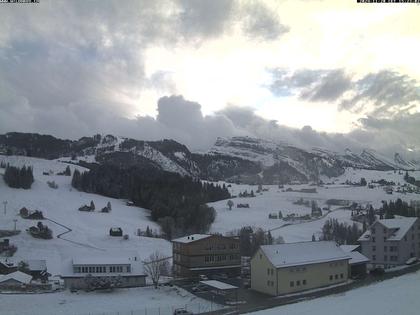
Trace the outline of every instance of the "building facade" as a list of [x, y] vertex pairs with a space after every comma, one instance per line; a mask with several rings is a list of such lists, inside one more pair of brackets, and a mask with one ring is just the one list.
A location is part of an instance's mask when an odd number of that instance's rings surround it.
[[370, 259], [370, 267], [375, 268], [379, 267], [386, 269], [405, 264], [408, 259], [414, 257], [420, 257], [420, 226], [418, 218], [410, 217], [398, 217], [400, 218], [378, 220], [371, 225], [367, 230], [359, 239], [362, 254]]
[[173, 263], [175, 275], [179, 277], [191, 277], [203, 274], [205, 275], [220, 274], [236, 275], [240, 273], [241, 263], [239, 244], [239, 238], [228, 237], [217, 235], [195, 234], [173, 240]]
[[350, 257], [333, 242], [302, 242], [296, 243], [261, 246], [251, 260], [251, 288], [256, 291], [270, 295], [275, 296], [324, 287], [343, 282], [348, 281], [348, 262]]
[[145, 286], [146, 282], [146, 275], [143, 271], [143, 267], [141, 263], [135, 259], [121, 258], [81, 258], [77, 259], [73, 259], [70, 263], [67, 263], [67, 271], [61, 277], [63, 278], [65, 287], [72, 289], [85, 289], [88, 287], [86, 279], [88, 276], [111, 280], [118, 278], [120, 283], [119, 287], [134, 287]]

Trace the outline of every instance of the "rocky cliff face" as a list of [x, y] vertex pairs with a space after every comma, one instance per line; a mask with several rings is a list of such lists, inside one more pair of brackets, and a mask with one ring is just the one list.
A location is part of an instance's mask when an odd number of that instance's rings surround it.
[[89, 158], [90, 162], [101, 164], [106, 163], [116, 164], [120, 166], [128, 166], [137, 165], [143, 168], [153, 168], [176, 173], [187, 176], [209, 180], [223, 180], [248, 183], [285, 184], [283, 183], [317, 181], [323, 177], [335, 177], [341, 175], [347, 167], [381, 170], [404, 169], [420, 169], [420, 163], [413, 161], [405, 161], [397, 152], [392, 160], [372, 150], [363, 150], [360, 154], [354, 153], [349, 150], [340, 153], [318, 148], [305, 149], [284, 143], [276, 143], [264, 140], [246, 137], [234, 137], [230, 139], [218, 139], [213, 147], [205, 153], [191, 153], [187, 147], [173, 140], [147, 141], [118, 137], [112, 135], [85, 137], [75, 141], [58, 139], [49, 135], [45, 135], [22, 133], [8, 133], [0, 136], [0, 153], [5, 154], [25, 155], [49, 159], [64, 158], [71, 159], [75, 162]]

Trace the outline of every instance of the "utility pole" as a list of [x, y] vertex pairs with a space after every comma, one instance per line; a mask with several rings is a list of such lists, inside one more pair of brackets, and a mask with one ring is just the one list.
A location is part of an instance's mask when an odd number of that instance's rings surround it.
[[9, 203], [5, 200], [4, 202], [3, 200], [4, 208], [4, 213], [6, 216], [7, 209], [6, 211], [7, 203]]

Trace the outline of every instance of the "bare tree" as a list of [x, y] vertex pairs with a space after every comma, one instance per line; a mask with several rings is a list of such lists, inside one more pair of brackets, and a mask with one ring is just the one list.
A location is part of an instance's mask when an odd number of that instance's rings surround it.
[[164, 274], [166, 269], [168, 269], [168, 264], [167, 259], [169, 258], [164, 256], [164, 255], [157, 251], [154, 251], [149, 257], [149, 258], [143, 261], [145, 271], [147, 275], [151, 278], [155, 288], [159, 287], [158, 286], [159, 281], [160, 277]]

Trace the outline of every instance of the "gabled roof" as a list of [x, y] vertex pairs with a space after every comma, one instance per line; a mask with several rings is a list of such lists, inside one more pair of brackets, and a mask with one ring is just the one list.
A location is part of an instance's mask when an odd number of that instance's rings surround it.
[[0, 283], [4, 282], [8, 280], [15, 280], [21, 283], [26, 284], [30, 283], [31, 279], [32, 281], [32, 276], [29, 275], [25, 273], [18, 271], [11, 273], [6, 275], [0, 276]]
[[349, 262], [350, 265], [352, 265], [364, 263], [368, 263], [369, 261], [369, 259], [360, 253], [356, 251], [351, 251], [353, 252], [348, 252], [348, 254], [351, 258]]
[[341, 249], [335, 242], [325, 241], [321, 241], [317, 242], [306, 242], [271, 245], [264, 245], [260, 247], [261, 249], [273, 266], [277, 268], [309, 264], [322, 263], [332, 261], [350, 259], [350, 256]]
[[345, 252], [350, 253], [348, 252], [352, 252], [354, 251], [360, 247], [360, 245], [340, 245], [340, 248]]
[[213, 236], [209, 234], [193, 234], [191, 235], [190, 235], [179, 238], [172, 240], [172, 242], [187, 243], [189, 243], [207, 238]]
[[43, 271], [47, 269], [46, 262], [45, 260], [25, 260], [24, 262], [28, 264], [28, 269], [31, 271]]
[[403, 239], [403, 238], [409, 230], [415, 223], [418, 219], [415, 217], [397, 217], [399, 218], [377, 220], [366, 232], [361, 235], [358, 241], [370, 241], [371, 231], [371, 227], [376, 224], [380, 224], [389, 229], [394, 233], [386, 239], [389, 241], [397, 241]]

